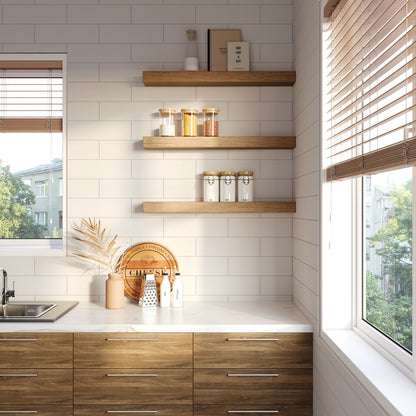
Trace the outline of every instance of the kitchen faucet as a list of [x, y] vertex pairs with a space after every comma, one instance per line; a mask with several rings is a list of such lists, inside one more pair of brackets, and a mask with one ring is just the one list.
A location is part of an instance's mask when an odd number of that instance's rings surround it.
[[2, 300], [2, 306], [7, 305], [8, 303], [9, 298], [15, 296], [14, 283], [13, 281], [13, 290], [8, 290], [7, 287], [7, 274], [6, 270], [2, 269], [0, 269], [2, 271], [3, 277], [3, 281]]

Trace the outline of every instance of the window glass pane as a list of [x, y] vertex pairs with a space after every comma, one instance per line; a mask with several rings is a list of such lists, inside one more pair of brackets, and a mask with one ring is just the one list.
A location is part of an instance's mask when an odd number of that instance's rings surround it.
[[412, 351], [412, 168], [407, 168], [371, 176], [371, 187], [364, 186], [363, 229], [363, 262], [365, 268], [363, 290], [363, 319], [408, 351]]
[[62, 238], [62, 213], [63, 209], [62, 184], [63, 171], [62, 164], [62, 133], [0, 133], [0, 239], [28, 239], [51, 238]]

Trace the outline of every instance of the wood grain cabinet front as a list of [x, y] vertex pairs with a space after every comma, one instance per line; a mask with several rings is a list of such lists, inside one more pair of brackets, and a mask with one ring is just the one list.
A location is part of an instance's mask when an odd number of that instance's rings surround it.
[[75, 369], [74, 376], [74, 404], [112, 404], [116, 403], [123, 404], [192, 404], [192, 369], [121, 369]]
[[160, 416], [193, 416], [193, 409], [192, 405], [163, 405], [159, 404], [151, 405], [129, 405], [114, 404], [110, 405], [76, 405], [74, 408], [74, 416], [107, 416], [109, 415], [120, 416], [128, 414], [134, 414], [146, 416], [153, 416], [151, 415]]
[[312, 333], [195, 333], [194, 338], [194, 358], [195, 368], [271, 368], [275, 367], [294, 368], [312, 368]]
[[73, 371], [69, 369], [29, 369], [0, 369], [0, 404], [72, 404], [73, 400]]
[[23, 404], [25, 405], [0, 405], [0, 415], [28, 415], [33, 414], [37, 416], [73, 416], [73, 405], [29, 405]]
[[0, 333], [0, 368], [73, 368], [73, 333], [22, 333]]
[[74, 362], [75, 368], [192, 368], [192, 333], [76, 333], [74, 341]]
[[294, 405], [290, 406], [286, 405], [244, 405], [239, 404], [235, 405], [196, 405], [194, 409], [194, 416], [243, 416], [241, 415], [250, 416], [271, 416], [275, 415], [280, 416], [312, 416], [313, 413], [312, 406], [302, 406]]

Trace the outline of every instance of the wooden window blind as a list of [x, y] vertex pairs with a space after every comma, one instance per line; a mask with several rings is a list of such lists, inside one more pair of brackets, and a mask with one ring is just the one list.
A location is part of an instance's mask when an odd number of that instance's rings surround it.
[[416, 135], [415, 120], [416, 112], [415, 91], [416, 47], [415, 42], [416, 0], [342, 0], [333, 11], [327, 25], [326, 38], [324, 42], [324, 81], [326, 88], [324, 110], [326, 115], [325, 142], [327, 180], [335, 180], [397, 168], [410, 163], [416, 163]]
[[63, 101], [62, 61], [50, 61], [0, 60], [0, 132], [62, 132]]

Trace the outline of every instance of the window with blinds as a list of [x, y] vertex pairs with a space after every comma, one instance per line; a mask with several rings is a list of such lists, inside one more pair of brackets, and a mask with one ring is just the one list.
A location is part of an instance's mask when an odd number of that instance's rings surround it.
[[416, 113], [415, 90], [415, 44], [416, 0], [343, 0], [327, 2], [333, 8], [327, 8], [325, 12], [329, 18], [326, 28], [324, 44], [324, 74], [326, 87], [324, 105], [326, 155], [325, 162], [328, 181], [346, 178], [400, 167], [416, 161], [416, 140], [415, 117]]
[[62, 132], [63, 94], [62, 67], [62, 61], [0, 61], [0, 132]]
[[45, 249], [62, 250], [65, 219], [63, 213], [65, 205], [65, 192], [63, 179], [65, 175], [64, 144], [64, 88], [63, 69], [64, 57], [56, 55], [20, 55], [0, 54], [0, 250]]

